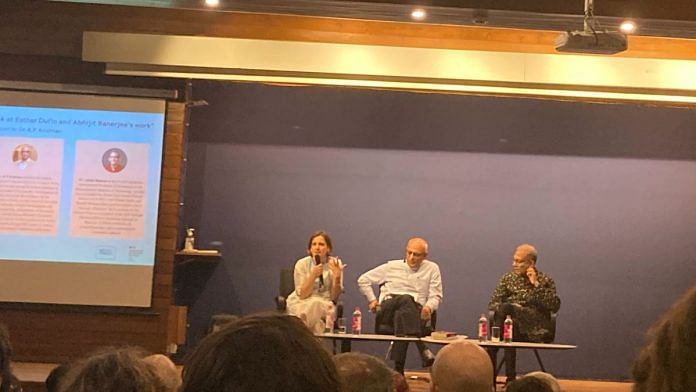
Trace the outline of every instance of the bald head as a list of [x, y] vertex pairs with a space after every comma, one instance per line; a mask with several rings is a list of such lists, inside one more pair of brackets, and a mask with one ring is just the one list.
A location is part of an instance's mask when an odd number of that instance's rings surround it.
[[534, 246], [527, 244], [522, 244], [517, 247], [513, 256], [512, 270], [516, 274], [520, 276], [524, 275], [528, 268], [536, 266], [537, 256], [537, 252]]
[[155, 354], [143, 358], [144, 361], [152, 365], [158, 378], [159, 378], [167, 392], [174, 392], [178, 390], [181, 385], [181, 378], [179, 372], [176, 368], [175, 364], [167, 357], [161, 354]]
[[334, 360], [341, 384], [341, 392], [388, 392], [394, 390], [394, 372], [380, 359], [364, 353], [349, 352], [339, 354], [334, 356]]
[[432, 367], [432, 379], [431, 390], [435, 392], [493, 392], [493, 367], [489, 356], [482, 348], [472, 342], [462, 341], [449, 344], [439, 351]]
[[412, 237], [414, 238], [409, 239], [407, 243], [407, 247], [411, 246], [421, 248], [422, 251], [427, 254], [428, 252], [428, 245], [427, 241], [422, 238], [418, 237]]
[[27, 161], [30, 157], [31, 159], [31, 147], [28, 145], [22, 145], [21, 150], [20, 148], [21, 158], [22, 161]]
[[521, 244], [523, 245], [519, 245], [516, 249], [516, 253], [518, 253], [519, 252], [522, 256], [531, 261], [536, 262], [537, 260], [538, 254], [536, 249], [533, 245], [527, 244]]
[[417, 270], [425, 259], [428, 254], [428, 243], [423, 239], [418, 237], [410, 238], [407, 243], [406, 248], [405, 260], [410, 267]]

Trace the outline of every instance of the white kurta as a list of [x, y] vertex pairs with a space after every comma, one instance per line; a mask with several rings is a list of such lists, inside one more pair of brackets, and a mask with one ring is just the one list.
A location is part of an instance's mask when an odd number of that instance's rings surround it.
[[[331, 293], [333, 285], [333, 275], [326, 262], [323, 266], [323, 285], [317, 277], [312, 286], [312, 294], [305, 299], [301, 299], [298, 294], [306, 281], [311, 275], [311, 270], [314, 265], [314, 261], [309, 255], [297, 261], [294, 268], [294, 279], [295, 291], [287, 298], [287, 310], [289, 314], [300, 317], [314, 333], [319, 333], [323, 332], [325, 325], [325, 317], [328, 307], [331, 302]], [[343, 291], [343, 280], [341, 276], [341, 291]], [[339, 258], [339, 264], [343, 263]]]

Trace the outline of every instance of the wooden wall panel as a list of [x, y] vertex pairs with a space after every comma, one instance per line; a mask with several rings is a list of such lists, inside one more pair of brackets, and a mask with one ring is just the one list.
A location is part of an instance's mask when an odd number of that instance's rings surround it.
[[[0, 23], [0, 52], [27, 55], [34, 54], [81, 58], [82, 31], [125, 32], [267, 39], [318, 42], [327, 42], [455, 49], [544, 53], [554, 53], [554, 41], [559, 31], [549, 31], [397, 22], [271, 14], [230, 12], [215, 12], [208, 10], [192, 10], [42, 2], [27, 2], [20, 0], [4, 0], [0, 5], [0, 13], [8, 23]], [[629, 40], [629, 50], [617, 56], [687, 59], [696, 59], [696, 40], [633, 36]], [[23, 26], [33, 26], [29, 30]]]

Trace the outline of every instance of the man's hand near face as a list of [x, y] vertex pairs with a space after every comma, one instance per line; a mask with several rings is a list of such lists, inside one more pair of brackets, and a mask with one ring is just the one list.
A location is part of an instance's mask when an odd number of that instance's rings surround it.
[[526, 271], [526, 275], [534, 287], [538, 287], [539, 286], [538, 275], [536, 268], [534, 266], [530, 266]]

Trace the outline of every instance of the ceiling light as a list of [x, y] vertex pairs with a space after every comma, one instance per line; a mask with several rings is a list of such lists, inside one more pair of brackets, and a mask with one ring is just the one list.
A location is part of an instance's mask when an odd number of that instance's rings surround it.
[[214, 7], [219, 5], [219, 0], [205, 0], [205, 3], [207, 6]]
[[624, 33], [633, 33], [636, 29], [636, 25], [634, 21], [630, 20], [627, 20], [622, 22], [620, 26], [620, 30]]
[[412, 19], [417, 20], [421, 20], [425, 19], [426, 15], [427, 15], [425, 10], [422, 8], [415, 8], [411, 13], [411, 15]]

